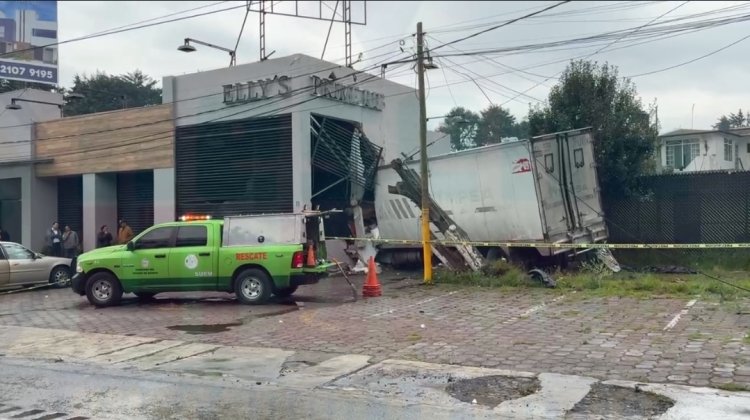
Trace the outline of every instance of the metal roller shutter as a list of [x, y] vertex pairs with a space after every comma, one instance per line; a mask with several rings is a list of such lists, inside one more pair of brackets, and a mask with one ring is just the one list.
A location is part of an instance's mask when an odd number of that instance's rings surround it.
[[83, 199], [82, 176], [59, 177], [57, 181], [57, 201], [58, 203], [57, 216], [58, 221], [62, 229], [66, 225], [70, 225], [71, 229], [77, 232], [82, 239], [83, 233]]
[[190, 213], [209, 214], [216, 218], [229, 215], [291, 212], [293, 208], [293, 182], [291, 114], [264, 118], [256, 118], [227, 122], [202, 124], [177, 128], [175, 158], [177, 214], [181, 215]]
[[[117, 173], [117, 195], [118, 219], [122, 219], [126, 221], [136, 235], [154, 224], [154, 186], [153, 171], [144, 171], [140, 172]], [[112, 231], [117, 232], [116, 228]]]

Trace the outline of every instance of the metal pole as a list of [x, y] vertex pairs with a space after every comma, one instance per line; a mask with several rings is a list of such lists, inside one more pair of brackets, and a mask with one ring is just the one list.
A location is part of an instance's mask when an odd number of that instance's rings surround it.
[[419, 111], [420, 142], [420, 164], [422, 197], [421, 208], [422, 206], [421, 225], [424, 267], [424, 283], [428, 284], [432, 284], [432, 251], [430, 241], [429, 195], [428, 164], [427, 157], [426, 124], [427, 120], [426, 113], [425, 85], [424, 76], [424, 54], [423, 43], [422, 22], [417, 23], [417, 64], [420, 112]]

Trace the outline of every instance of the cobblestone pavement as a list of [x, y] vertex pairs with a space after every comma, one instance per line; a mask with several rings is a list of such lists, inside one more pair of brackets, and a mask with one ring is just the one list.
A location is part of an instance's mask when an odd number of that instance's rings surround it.
[[750, 388], [750, 344], [745, 337], [750, 331], [750, 301], [726, 304], [700, 300], [603, 298], [585, 298], [580, 294], [543, 289], [502, 290], [421, 286], [416, 280], [391, 275], [383, 281], [383, 297], [353, 302], [351, 290], [342, 278], [331, 278], [320, 284], [301, 288], [292, 299], [261, 306], [239, 306], [231, 295], [220, 293], [161, 294], [156, 301], [145, 303], [127, 297], [121, 307], [96, 309], [67, 289], [30, 291], [0, 296], [0, 325], [28, 326], [195, 341], [228, 345], [259, 346], [323, 352], [368, 354], [379, 360], [393, 358], [528, 371], [586, 375], [598, 378], [687, 384], [701, 386], [719, 386], [730, 383]]

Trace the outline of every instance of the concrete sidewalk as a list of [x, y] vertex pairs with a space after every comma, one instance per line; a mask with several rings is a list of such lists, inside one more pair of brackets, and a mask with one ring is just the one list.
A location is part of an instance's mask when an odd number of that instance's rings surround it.
[[[37, 328], [0, 326], [0, 354], [7, 360], [42, 360], [91, 366], [106, 367], [108, 374], [118, 371], [134, 371], [160, 372], [249, 386], [262, 384], [285, 389], [315, 390], [362, 398], [397, 400], [404, 404], [425, 404], [453, 409], [459, 408], [482, 415], [493, 414], [509, 418], [558, 418], [574, 415], [594, 386], [609, 385], [629, 389], [637, 397], [651, 392], [671, 399], [675, 403], [658, 418], [671, 419], [709, 418], [738, 419], [750, 417], [750, 394], [728, 392], [714, 389], [665, 384], [646, 384], [627, 381], [604, 381], [582, 376], [524, 372], [389, 359], [370, 365], [370, 356], [350, 354], [337, 355], [311, 354], [281, 349], [220, 345], [120, 335], [101, 334]], [[487, 377], [534, 381], [539, 384], [538, 389], [530, 394], [505, 400], [497, 404], [481, 402], [477, 404], [452, 396], [446, 391], [452, 383]], [[481, 400], [485, 390], [476, 388], [477, 396]], [[612, 412], [603, 415], [621, 417], [622, 413]]]

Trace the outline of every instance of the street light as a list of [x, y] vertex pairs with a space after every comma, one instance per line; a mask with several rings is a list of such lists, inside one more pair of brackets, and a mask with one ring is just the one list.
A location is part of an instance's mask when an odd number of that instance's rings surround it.
[[198, 50], [191, 43], [202, 45], [213, 48], [221, 50], [229, 53], [230, 57], [230, 66], [236, 65], [236, 54], [235, 50], [233, 50], [215, 45], [194, 39], [190, 38], [185, 38], [183, 44], [177, 47], [178, 51], [189, 53]]
[[[64, 103], [60, 103], [43, 101], [21, 98], [12, 98], [10, 104], [6, 105], [6, 110], [20, 110], [24, 108], [17, 102], [26, 102], [57, 106], [60, 110], [61, 118], [63, 115], [63, 107]], [[64, 100], [72, 100], [81, 99], [85, 97], [84, 95], [75, 93], [71, 93], [71, 94], [63, 97]]]

